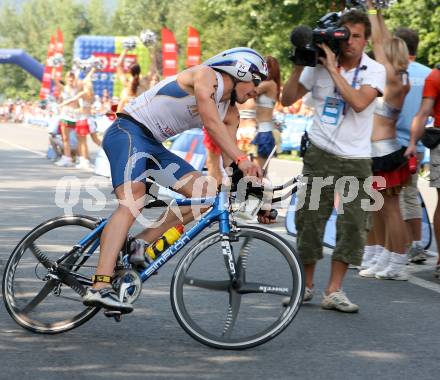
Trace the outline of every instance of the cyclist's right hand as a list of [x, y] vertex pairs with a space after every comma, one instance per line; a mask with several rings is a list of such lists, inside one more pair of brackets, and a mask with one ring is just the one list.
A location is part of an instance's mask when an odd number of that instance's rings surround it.
[[262, 178], [263, 177], [262, 172], [262, 171], [259, 165], [254, 163], [247, 159], [239, 162], [238, 167], [244, 174], [246, 176]]
[[410, 143], [406, 150], [404, 154], [405, 157], [410, 157], [417, 154], [417, 149], [416, 145]]

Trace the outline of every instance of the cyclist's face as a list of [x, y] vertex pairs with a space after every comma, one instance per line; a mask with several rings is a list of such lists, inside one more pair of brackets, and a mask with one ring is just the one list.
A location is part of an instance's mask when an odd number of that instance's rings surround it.
[[254, 83], [252, 82], [239, 82], [236, 86], [235, 90], [236, 90], [237, 99], [237, 103], [241, 104], [245, 103], [248, 99], [257, 97], [256, 87]]

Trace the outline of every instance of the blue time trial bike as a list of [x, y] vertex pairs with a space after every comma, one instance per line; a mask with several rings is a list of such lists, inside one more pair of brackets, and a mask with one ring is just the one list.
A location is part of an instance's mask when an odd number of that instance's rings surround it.
[[[214, 198], [172, 200], [177, 206], [192, 205], [210, 206], [209, 210], [186, 232], [146, 268], [136, 268], [129, 263], [128, 240], [122, 249], [117, 262], [112, 283], [121, 300], [134, 303], [141, 294], [143, 284], [167, 262], [180, 251], [185, 251], [173, 274], [170, 292], [172, 309], [180, 325], [187, 333], [198, 341], [212, 347], [224, 349], [244, 349], [265, 343], [283, 331], [295, 317], [301, 305], [304, 289], [304, 277], [302, 265], [293, 248], [286, 239], [265, 228], [248, 225], [238, 225], [235, 219], [233, 207], [237, 192], [222, 190]], [[9, 314], [22, 327], [36, 333], [55, 334], [73, 329], [85, 323], [99, 312], [99, 308], [82, 305], [82, 297], [92, 282], [91, 277], [96, 268], [100, 243], [100, 236], [108, 220], [79, 215], [66, 215], [48, 220], [33, 229], [21, 240], [12, 253], [5, 267], [3, 281], [3, 299]], [[146, 207], [165, 206], [163, 201], [155, 200]], [[120, 320], [122, 315], [105, 310], [106, 315]], [[280, 185], [275, 191], [286, 188]]]

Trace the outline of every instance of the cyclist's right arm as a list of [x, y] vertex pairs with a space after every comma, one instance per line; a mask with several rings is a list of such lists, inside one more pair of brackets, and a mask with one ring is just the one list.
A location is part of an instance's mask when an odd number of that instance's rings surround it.
[[[197, 102], [198, 111], [200, 115], [203, 125], [214, 140], [224, 153], [228, 156], [235, 162], [245, 155], [242, 151], [238, 149], [237, 145], [228, 132], [228, 128], [220, 118], [215, 99], [217, 89], [218, 85], [216, 76], [214, 70], [208, 67], [200, 67], [194, 72], [193, 81], [194, 94]], [[255, 176], [253, 175], [261, 176], [261, 169], [247, 160], [240, 160], [239, 167], [246, 175]]]

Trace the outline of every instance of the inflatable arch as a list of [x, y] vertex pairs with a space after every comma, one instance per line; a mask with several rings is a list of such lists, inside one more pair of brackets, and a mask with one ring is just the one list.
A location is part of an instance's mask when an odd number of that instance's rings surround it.
[[[74, 58], [87, 59], [92, 56], [100, 58], [104, 65], [102, 71], [96, 72], [92, 80], [95, 94], [102, 96], [104, 89], [108, 90], [111, 96], [119, 96], [122, 89], [122, 85], [117, 79], [115, 74], [116, 70], [116, 64], [119, 56], [124, 49], [124, 40], [128, 37], [118, 36], [97, 36], [86, 35], [77, 37], [74, 43]], [[150, 54], [148, 50], [142, 43], [138, 37], [136, 37], [136, 48], [129, 51], [125, 61], [127, 66], [136, 60], [140, 65], [143, 74], [147, 74], [151, 63]], [[81, 76], [84, 77], [84, 72]]]
[[24, 51], [20, 49], [0, 49], [0, 64], [15, 64], [21, 67], [32, 75], [41, 82], [44, 70], [44, 66], [39, 62]]

